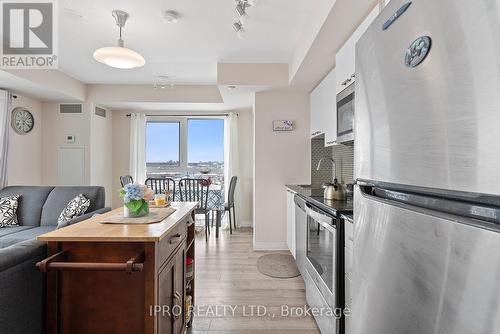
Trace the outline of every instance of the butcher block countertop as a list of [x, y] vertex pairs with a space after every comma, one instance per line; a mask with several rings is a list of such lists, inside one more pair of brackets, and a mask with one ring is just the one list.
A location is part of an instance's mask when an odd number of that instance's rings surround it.
[[171, 206], [177, 210], [160, 223], [135, 225], [109, 224], [97, 223], [104, 217], [108, 217], [122, 211], [124, 208], [118, 208], [111, 211], [76, 224], [72, 225], [38, 236], [37, 239], [41, 241], [73, 241], [84, 242], [88, 241], [97, 242], [157, 242], [167, 235], [181, 222], [185, 222], [185, 220], [192, 212], [198, 206], [198, 202], [173, 202]]

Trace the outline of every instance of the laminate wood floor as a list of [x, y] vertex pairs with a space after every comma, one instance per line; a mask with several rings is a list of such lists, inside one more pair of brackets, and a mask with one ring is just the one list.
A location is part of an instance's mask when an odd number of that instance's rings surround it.
[[[196, 234], [196, 313], [192, 328], [186, 333], [208, 333], [212, 334], [241, 333], [276, 333], [299, 334], [320, 333], [313, 318], [307, 315], [301, 316], [301, 311], [297, 308], [303, 308], [306, 304], [304, 283], [301, 277], [286, 279], [275, 279], [259, 273], [256, 264], [258, 258], [270, 252], [255, 252], [252, 247], [253, 231], [248, 228], [239, 228], [230, 235], [228, 231], [222, 231], [219, 239], [215, 239], [215, 228], [212, 232], [207, 243], [203, 232]], [[293, 307], [297, 310], [293, 316], [286, 316], [286, 311]]]

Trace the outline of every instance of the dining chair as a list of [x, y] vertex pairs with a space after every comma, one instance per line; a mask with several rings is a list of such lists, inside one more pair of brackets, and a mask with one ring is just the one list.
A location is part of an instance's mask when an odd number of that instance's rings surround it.
[[122, 187], [123, 187], [127, 184], [133, 183], [133, 179], [131, 175], [123, 175], [121, 176], [120, 177], [120, 182]]
[[[228, 211], [229, 215], [229, 220], [230, 234], [232, 234], [232, 224], [234, 224], [234, 228], [236, 229], [236, 225], [235, 204], [235, 198], [234, 200], [235, 191], [237, 180], [237, 176], [233, 176], [231, 179], [229, 187], [228, 195], [228, 199], [226, 203], [224, 205], [224, 212]], [[232, 208], [232, 213], [233, 217], [231, 217], [231, 210]]]
[[166, 192], [164, 191], [169, 191], [171, 190], [173, 192], [172, 197], [172, 201], [176, 200], [175, 199], [175, 193], [176, 189], [175, 180], [171, 178], [148, 178], [145, 182], [146, 186], [147, 186], [155, 192], [155, 194], [162, 194]]
[[208, 234], [210, 234], [209, 217], [210, 211], [208, 207], [209, 184], [210, 184], [207, 180], [203, 179], [184, 178], [179, 181], [179, 186], [180, 202], [198, 202], [198, 207], [195, 211], [195, 214], [203, 214], [205, 217], [205, 228], [206, 240], [208, 240]]

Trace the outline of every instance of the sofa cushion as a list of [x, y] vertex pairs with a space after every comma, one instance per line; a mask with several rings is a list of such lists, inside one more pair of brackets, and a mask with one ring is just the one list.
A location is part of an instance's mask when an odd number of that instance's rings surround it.
[[15, 196], [0, 197], [0, 228], [6, 228], [16, 226], [18, 226], [17, 213], [18, 203], [18, 199], [21, 195], [13, 195]]
[[3, 248], [11, 246], [17, 243], [36, 238], [39, 235], [52, 231], [57, 227], [53, 226], [43, 226], [41, 227], [35, 227], [10, 234], [0, 237], [0, 248]]
[[36, 263], [42, 260], [46, 257], [46, 243], [37, 241], [32, 239], [6, 248], [0, 249], [0, 333], [5, 334], [41, 334], [45, 333], [45, 305], [46, 301], [45, 294], [45, 275], [37, 270]]
[[5, 228], [1, 228], [0, 231], [0, 238], [10, 234], [16, 233], [21, 231], [33, 228], [32, 226], [12, 226], [14, 227]]
[[42, 212], [42, 208], [49, 194], [55, 187], [18, 186], [9, 186], [0, 190], [0, 197], [12, 196], [17, 194], [21, 195], [18, 201], [17, 217], [19, 225], [24, 226], [39, 226]]
[[40, 223], [41, 226], [57, 226], [57, 222], [60, 215], [70, 200], [82, 193], [86, 198], [90, 199], [90, 205], [86, 212], [92, 212], [105, 206], [105, 192], [103, 187], [87, 187], [83, 186], [81, 187], [55, 187], [47, 198], [43, 207]]
[[90, 205], [90, 200], [86, 198], [83, 194], [79, 194], [79, 195], [72, 199], [67, 205], [59, 216], [57, 224], [58, 228], [64, 225], [68, 221], [76, 217], [83, 215], [87, 210]]

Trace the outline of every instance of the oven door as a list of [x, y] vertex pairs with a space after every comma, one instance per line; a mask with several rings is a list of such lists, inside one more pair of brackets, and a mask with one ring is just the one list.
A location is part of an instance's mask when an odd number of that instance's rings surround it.
[[337, 142], [348, 142], [354, 140], [354, 119], [355, 97], [355, 82], [348, 87], [337, 95]]
[[307, 221], [307, 229], [306, 268], [324, 298], [330, 307], [336, 307], [334, 295], [337, 280], [336, 276], [337, 240], [337, 229], [335, 225], [335, 220], [333, 217], [326, 215], [321, 211], [308, 204], [306, 205]]

